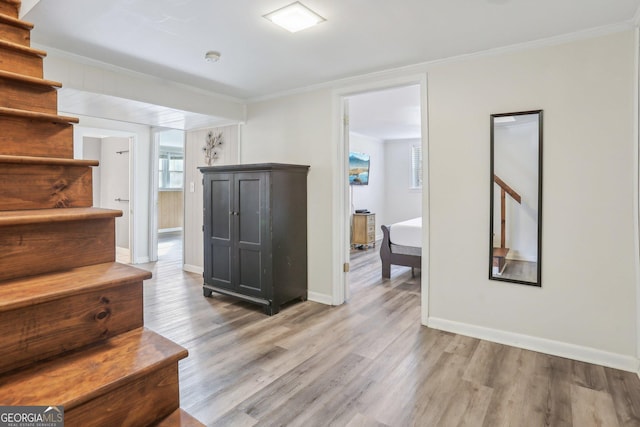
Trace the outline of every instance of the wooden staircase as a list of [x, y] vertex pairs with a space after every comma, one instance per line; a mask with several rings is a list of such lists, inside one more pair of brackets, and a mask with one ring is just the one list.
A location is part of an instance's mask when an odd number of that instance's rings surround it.
[[122, 215], [121, 211], [92, 208], [92, 168], [99, 162], [73, 159], [73, 124], [79, 120], [57, 115], [57, 90], [62, 84], [42, 79], [42, 62], [46, 52], [30, 48], [31, 24], [18, 19], [20, 0], [0, 0], [0, 337], [0, 406], [64, 406], [65, 426], [203, 426], [179, 408], [178, 361], [188, 356], [186, 349], [143, 327], [143, 281], [151, 277], [149, 272], [115, 262], [115, 218]]

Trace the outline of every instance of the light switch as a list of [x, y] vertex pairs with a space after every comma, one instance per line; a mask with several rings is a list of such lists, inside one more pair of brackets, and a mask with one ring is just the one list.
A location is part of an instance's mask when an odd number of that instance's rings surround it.
[[192, 194], [195, 190], [195, 187], [194, 182], [190, 182], [190, 191]]

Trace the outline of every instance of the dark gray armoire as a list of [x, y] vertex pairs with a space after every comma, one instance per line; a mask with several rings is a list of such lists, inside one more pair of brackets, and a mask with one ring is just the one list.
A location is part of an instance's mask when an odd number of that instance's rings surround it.
[[307, 300], [307, 177], [309, 166], [270, 163], [257, 164], [214, 166], [199, 168], [203, 174], [204, 192], [204, 295], [208, 297], [214, 292], [240, 298], [263, 306], [265, 313], [271, 315], [278, 313], [281, 305], [295, 299]]

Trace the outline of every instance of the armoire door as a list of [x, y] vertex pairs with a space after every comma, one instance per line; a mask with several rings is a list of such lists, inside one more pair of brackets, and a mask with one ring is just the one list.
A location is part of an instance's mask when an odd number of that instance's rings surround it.
[[234, 181], [235, 204], [234, 209], [237, 214], [234, 219], [237, 227], [235, 255], [237, 261], [234, 269], [237, 279], [237, 292], [258, 297], [268, 297], [266, 292], [271, 272], [271, 267], [268, 261], [268, 238], [269, 234], [268, 199], [268, 173], [257, 172], [259, 173], [236, 173]]
[[204, 206], [205, 213], [204, 234], [205, 239], [204, 252], [205, 261], [204, 266], [205, 283], [218, 287], [233, 290], [234, 286], [233, 281], [233, 221], [234, 217], [233, 204], [233, 187], [234, 183], [233, 174], [208, 174], [204, 176], [205, 182], [204, 189], [205, 193]]

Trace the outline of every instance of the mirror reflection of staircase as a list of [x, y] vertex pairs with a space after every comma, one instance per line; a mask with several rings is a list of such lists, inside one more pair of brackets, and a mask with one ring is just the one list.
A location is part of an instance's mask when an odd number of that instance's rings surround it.
[[97, 161], [73, 159], [73, 124], [78, 122], [76, 118], [59, 116], [57, 112], [57, 90], [62, 84], [43, 79], [43, 60], [47, 53], [30, 47], [31, 24], [18, 19], [20, 0], [0, 0], [0, 332], [3, 344], [0, 348], [0, 406], [64, 406], [64, 421], [66, 426], [148, 426], [198, 426], [203, 425], [179, 408], [178, 361], [188, 356], [186, 349], [143, 327], [143, 282], [151, 273], [115, 262], [115, 218], [122, 215], [121, 211], [92, 208], [92, 187], [91, 168]]
[[492, 274], [498, 276], [502, 275], [506, 267], [506, 258], [510, 248], [506, 248], [506, 196], [508, 195], [519, 204], [521, 204], [521, 196], [516, 192], [512, 188], [496, 175], [494, 175], [493, 180], [500, 188], [500, 199], [501, 203], [500, 220], [500, 247], [493, 247], [492, 260]]

